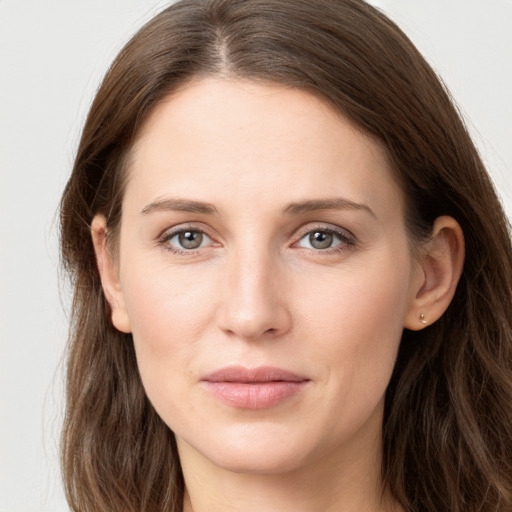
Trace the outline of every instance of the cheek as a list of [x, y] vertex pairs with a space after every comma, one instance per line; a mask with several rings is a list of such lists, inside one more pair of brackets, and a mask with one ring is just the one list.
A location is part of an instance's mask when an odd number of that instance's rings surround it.
[[156, 405], [163, 400], [167, 401], [179, 391], [184, 377], [188, 378], [188, 372], [200, 353], [200, 341], [211, 324], [215, 289], [210, 279], [199, 279], [192, 269], [178, 272], [160, 265], [143, 265], [136, 262], [134, 266], [126, 264], [126, 285], [123, 289], [127, 311], [130, 321], [140, 374], [150, 400]]
[[154, 264], [136, 260], [132, 261], [128, 260], [126, 265], [123, 292], [128, 314], [134, 335], [144, 340], [144, 344], [151, 345], [153, 350], [164, 349], [167, 344], [194, 340], [202, 325], [215, 296], [215, 288], [212, 281], [191, 266], [184, 268], [175, 269], [162, 263]]
[[409, 281], [402, 271], [411, 263], [407, 258], [401, 262], [385, 255], [374, 263], [333, 275], [323, 283], [317, 282], [304, 290], [303, 320], [308, 329], [308, 338], [316, 339], [315, 350], [309, 355], [316, 366], [327, 365], [330, 399], [354, 408], [354, 415], [362, 414], [360, 418], [382, 398], [392, 373], [404, 325], [405, 316], [409, 306]]

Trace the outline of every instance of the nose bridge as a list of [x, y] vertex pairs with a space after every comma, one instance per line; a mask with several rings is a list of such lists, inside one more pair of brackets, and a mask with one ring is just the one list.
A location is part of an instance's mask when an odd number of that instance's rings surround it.
[[222, 329], [236, 334], [242, 338], [255, 339], [262, 335], [271, 333], [276, 334], [285, 332], [289, 328], [290, 319], [284, 293], [282, 281], [284, 277], [278, 254], [269, 245], [250, 237], [246, 237], [244, 241], [240, 241], [231, 251], [227, 261], [226, 278], [224, 283], [222, 311], [220, 320]]

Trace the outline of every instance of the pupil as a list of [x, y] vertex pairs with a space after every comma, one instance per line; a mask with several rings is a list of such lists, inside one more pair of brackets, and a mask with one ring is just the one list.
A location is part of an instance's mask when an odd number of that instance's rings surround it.
[[202, 237], [202, 233], [190, 231], [186, 231], [179, 235], [179, 241], [182, 246], [187, 249], [193, 249], [197, 248], [201, 245], [203, 236]]
[[315, 232], [310, 235], [310, 242], [312, 246], [317, 249], [324, 249], [330, 247], [333, 241], [333, 237], [332, 233], [324, 232]]

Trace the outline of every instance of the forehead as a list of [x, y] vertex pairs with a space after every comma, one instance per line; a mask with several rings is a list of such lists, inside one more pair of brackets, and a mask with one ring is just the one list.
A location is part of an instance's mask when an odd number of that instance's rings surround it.
[[209, 78], [191, 82], [172, 94], [153, 111], [142, 127], [129, 159], [127, 196], [136, 195], [141, 204], [167, 194], [211, 202], [219, 201], [238, 205], [257, 198], [261, 206], [338, 195], [351, 200], [369, 202], [378, 210], [401, 204], [400, 192], [393, 178], [387, 155], [381, 144], [361, 131], [317, 97], [302, 91], [278, 85], [263, 85], [248, 81]]

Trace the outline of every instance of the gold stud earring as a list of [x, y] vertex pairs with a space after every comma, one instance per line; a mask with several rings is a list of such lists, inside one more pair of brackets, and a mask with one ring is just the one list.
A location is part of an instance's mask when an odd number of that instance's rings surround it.
[[419, 321], [424, 325], [428, 324], [427, 323], [426, 318], [425, 320], [425, 316], [422, 312], [419, 317]]

